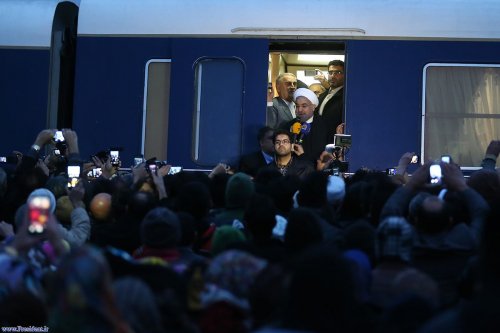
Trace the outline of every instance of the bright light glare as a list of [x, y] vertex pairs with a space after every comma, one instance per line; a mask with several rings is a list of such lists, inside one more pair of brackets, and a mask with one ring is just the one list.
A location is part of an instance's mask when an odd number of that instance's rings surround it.
[[324, 63], [325, 65], [329, 62], [333, 60], [340, 60], [344, 61], [345, 56], [343, 55], [334, 55], [314, 54], [298, 54], [298, 61], [305, 61], [317, 63]]

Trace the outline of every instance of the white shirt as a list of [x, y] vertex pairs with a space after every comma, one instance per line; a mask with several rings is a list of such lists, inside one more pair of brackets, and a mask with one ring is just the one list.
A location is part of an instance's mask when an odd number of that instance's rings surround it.
[[289, 102], [285, 100], [283, 100], [287, 105], [291, 113], [293, 118], [296, 118], [296, 114], [295, 109], [296, 111], [296, 106], [294, 102], [293, 101]]

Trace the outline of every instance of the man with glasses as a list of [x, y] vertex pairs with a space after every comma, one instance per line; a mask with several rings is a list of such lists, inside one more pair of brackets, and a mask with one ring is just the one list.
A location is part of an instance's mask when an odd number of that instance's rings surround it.
[[340, 60], [334, 60], [329, 62], [328, 67], [328, 81], [330, 84], [330, 88], [319, 96], [319, 104], [315, 111], [316, 115], [324, 119], [329, 129], [335, 133], [344, 133], [343, 112], [343, 107], [344, 103], [343, 99], [344, 75], [344, 62]]
[[279, 129], [275, 131], [273, 139], [274, 145], [274, 153], [275, 157], [274, 162], [269, 165], [268, 168], [278, 170], [283, 175], [296, 175], [302, 178], [314, 171], [313, 164], [308, 161], [299, 158], [294, 152], [291, 134], [289, 131], [283, 129]]

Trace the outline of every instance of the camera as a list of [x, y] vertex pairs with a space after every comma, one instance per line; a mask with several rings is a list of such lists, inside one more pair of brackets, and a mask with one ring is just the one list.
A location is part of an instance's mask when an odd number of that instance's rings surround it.
[[50, 201], [49, 197], [45, 196], [36, 196], [31, 198], [28, 204], [28, 220], [29, 218], [28, 232], [31, 234], [42, 234], [46, 228], [46, 225], [48, 221], [49, 215]]
[[442, 176], [442, 172], [441, 168], [439, 164], [432, 164], [429, 168], [430, 179], [430, 183], [434, 185], [438, 185], [441, 184]]
[[315, 70], [304, 70], [304, 75], [307, 76], [313, 76], [317, 75], [317, 71]]
[[335, 147], [350, 148], [352, 144], [352, 137], [351, 135], [341, 134], [335, 134], [334, 137], [334, 143]]
[[67, 166], [68, 184], [68, 188], [74, 188], [77, 184], [80, 178], [81, 168], [79, 165], [69, 165]]

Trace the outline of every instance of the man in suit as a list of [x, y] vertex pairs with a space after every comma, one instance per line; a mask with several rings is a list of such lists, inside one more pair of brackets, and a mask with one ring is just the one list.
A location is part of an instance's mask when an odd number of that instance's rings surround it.
[[247, 174], [253, 177], [255, 177], [259, 170], [264, 167], [273, 162], [274, 151], [274, 147], [273, 138], [274, 132], [272, 128], [266, 126], [259, 129], [258, 136], [258, 141], [261, 149], [256, 152], [242, 156], [240, 160], [239, 167], [239, 171]]
[[340, 60], [334, 60], [329, 62], [328, 67], [328, 81], [330, 85], [329, 89], [319, 96], [319, 104], [315, 111], [315, 115], [323, 118], [327, 125], [328, 129], [336, 133], [344, 133], [343, 108], [344, 103], [343, 99], [344, 85], [344, 62]]
[[291, 73], [283, 73], [278, 76], [276, 80], [276, 88], [278, 93], [278, 97], [273, 98], [272, 101], [268, 101], [268, 104], [266, 118], [266, 125], [274, 129], [280, 127], [285, 123], [295, 118], [295, 105], [293, 101], [293, 95], [297, 87], [297, 79], [295, 75]]
[[[306, 160], [316, 165], [316, 161], [320, 158], [321, 153], [324, 151], [326, 144], [333, 142], [334, 131], [329, 129], [326, 123], [322, 117], [313, 115], [319, 102], [314, 92], [305, 88], [298, 88], [294, 94], [294, 98], [296, 105], [297, 119], [294, 119], [285, 124], [282, 128], [294, 132], [291, 129], [295, 122], [300, 122], [303, 128], [296, 138], [297, 143], [293, 147], [295, 154], [300, 156], [301, 160]], [[308, 128], [308, 130], [303, 129]]]

